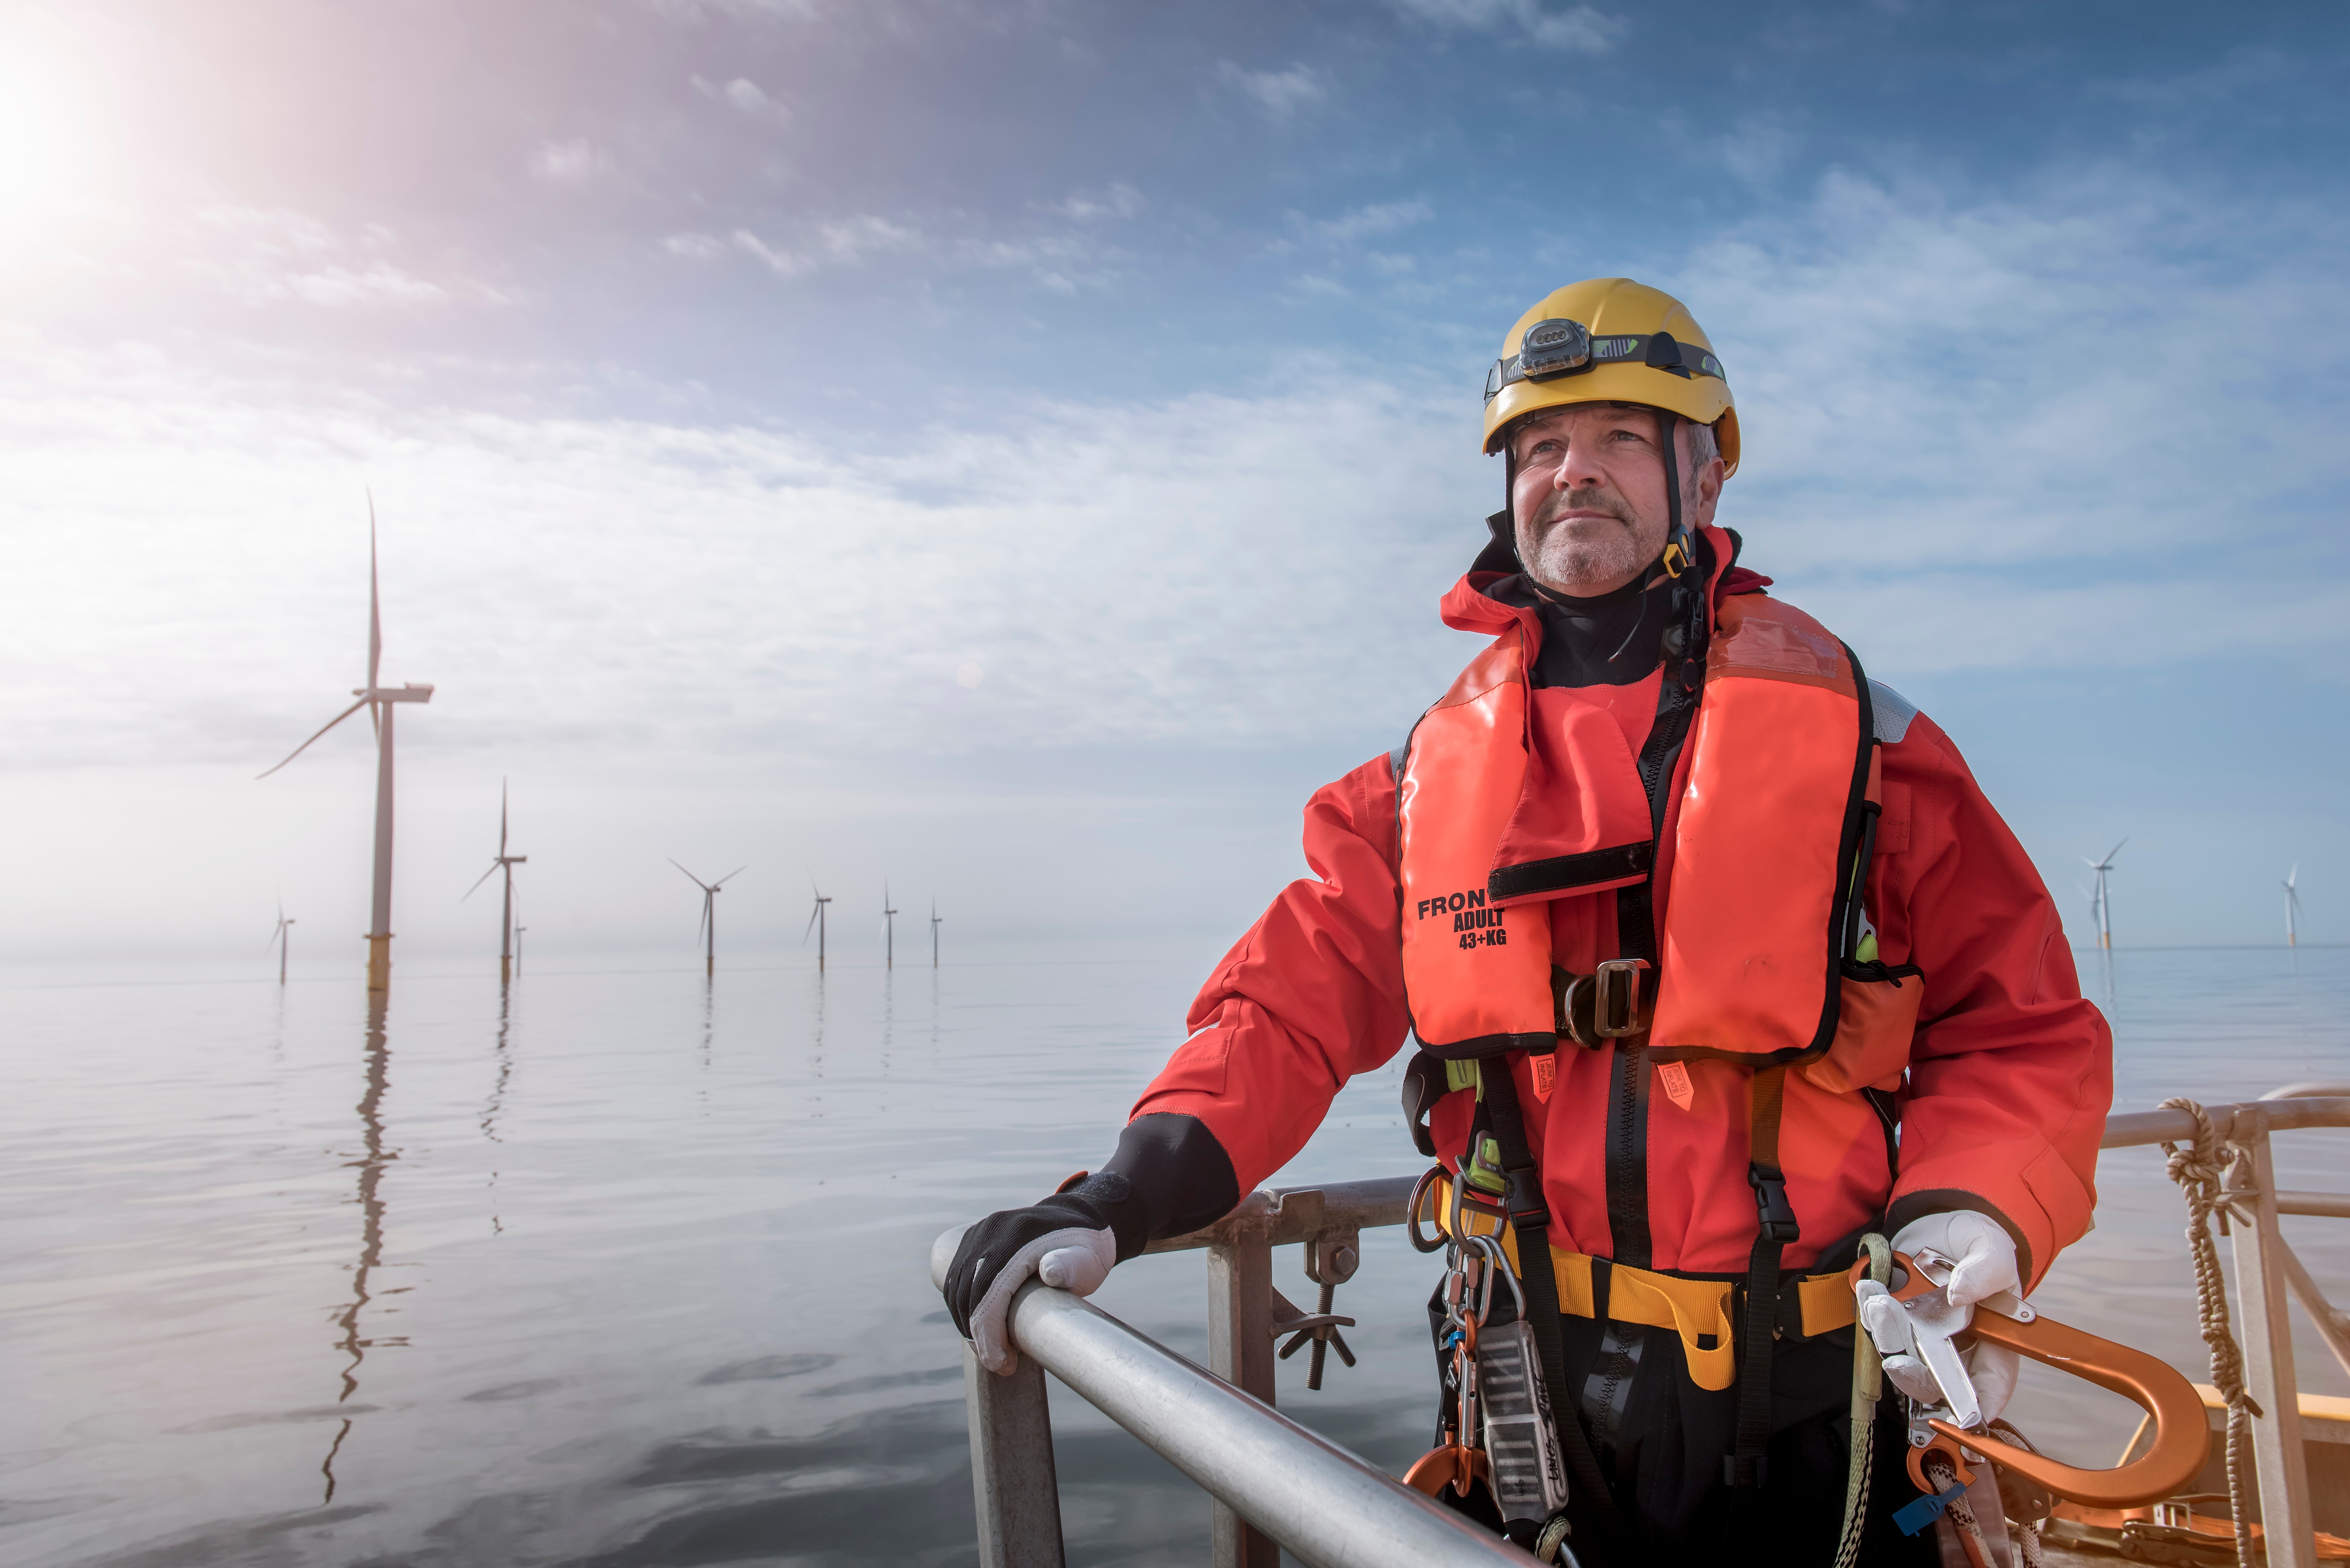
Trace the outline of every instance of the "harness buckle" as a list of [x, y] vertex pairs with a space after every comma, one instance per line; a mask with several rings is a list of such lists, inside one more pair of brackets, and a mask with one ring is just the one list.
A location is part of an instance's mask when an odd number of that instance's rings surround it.
[[1596, 965], [1594, 981], [1593, 1021], [1596, 1033], [1607, 1039], [1627, 1038], [1644, 1031], [1639, 1015], [1639, 973], [1651, 968], [1648, 961], [1635, 958], [1603, 961]]
[[1764, 1240], [1782, 1244], [1793, 1243], [1800, 1237], [1799, 1222], [1787, 1199], [1783, 1176], [1765, 1174], [1750, 1165], [1749, 1179], [1756, 1194], [1760, 1226]]

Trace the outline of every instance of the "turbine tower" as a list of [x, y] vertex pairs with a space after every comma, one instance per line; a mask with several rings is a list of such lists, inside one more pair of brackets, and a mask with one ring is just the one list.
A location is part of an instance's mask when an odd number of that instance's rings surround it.
[[296, 922], [283, 914], [282, 896], [278, 902], [278, 914], [276, 927], [267, 945], [279, 945], [281, 957], [280, 976], [281, 988], [286, 983], [287, 949], [289, 943], [290, 927]]
[[714, 975], [714, 898], [723, 885], [748, 867], [739, 867], [714, 883], [705, 883], [672, 858], [671, 862], [704, 891], [702, 920], [697, 931], [697, 939], [707, 936], [705, 975]]
[[515, 932], [514, 901], [513, 866], [527, 862], [527, 857], [508, 855], [508, 819], [506, 782], [502, 778], [501, 799], [501, 822], [498, 852], [490, 867], [467, 892], [461, 903], [493, 876], [504, 872], [504, 898], [502, 913], [501, 983], [511, 981], [515, 963]]
[[939, 927], [942, 922], [942, 918], [937, 915], [934, 899], [931, 914], [929, 920], [933, 950], [933, 969], [939, 968]]
[[808, 929], [814, 929], [817, 937], [819, 947], [819, 971], [823, 971], [826, 966], [826, 907], [833, 899], [820, 893], [812, 877], [812, 890], [814, 894], [814, 904], [808, 928], [804, 929], [803, 946], [806, 940]]
[[899, 911], [890, 906], [888, 882], [885, 877], [884, 911], [885, 940], [885, 967], [894, 971], [894, 915]]
[[2295, 862], [2288, 877], [2281, 883], [2286, 894], [2287, 936], [2288, 947], [2297, 947], [2297, 924], [2298, 909], [2297, 879], [2298, 866]]
[[380, 685], [379, 676], [382, 644], [376, 555], [375, 521], [370, 493], [370, 583], [367, 684], [352, 693], [359, 699], [260, 777], [265, 778], [285, 766], [317, 740], [362, 707], [369, 708], [375, 729], [379, 753], [377, 782], [370, 929], [369, 933], [368, 989], [371, 992], [388, 992], [390, 957], [394, 802], [394, 717], [399, 702], [429, 702], [434, 691], [433, 685], [411, 683], [394, 689]]
[[2107, 950], [2112, 949], [2107, 877], [2118, 851], [2128, 840], [2121, 840], [2100, 860], [2083, 859], [2095, 871], [2095, 878], [2093, 903], [2101, 949]]

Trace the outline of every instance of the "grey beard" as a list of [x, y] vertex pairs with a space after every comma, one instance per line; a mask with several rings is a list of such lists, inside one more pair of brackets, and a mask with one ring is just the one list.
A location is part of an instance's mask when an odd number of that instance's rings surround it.
[[1521, 555], [1530, 574], [1544, 587], [1573, 595], [1630, 576], [1647, 565], [1648, 558], [1630, 526], [1617, 526], [1595, 540], [1576, 540], [1554, 528], [1529, 555], [1522, 545]]

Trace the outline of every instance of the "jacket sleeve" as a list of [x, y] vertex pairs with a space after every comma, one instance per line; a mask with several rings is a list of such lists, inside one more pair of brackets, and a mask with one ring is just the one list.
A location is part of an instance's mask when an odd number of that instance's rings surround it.
[[1313, 876], [1289, 884], [1221, 962], [1189, 1009], [1189, 1038], [1139, 1097], [1131, 1116], [1185, 1115], [1203, 1125], [1230, 1158], [1239, 1194], [1254, 1189], [1305, 1146], [1347, 1079], [1386, 1064], [1399, 1049], [1409, 1028], [1401, 971], [1393, 776], [1383, 755], [1315, 793], [1304, 813], [1304, 851]]
[[2043, 1278], [2059, 1251], [2086, 1232], [2095, 1205], [2095, 1166], [2112, 1094], [2111, 1033], [2102, 1013], [2084, 998], [2059, 915], [2036, 871], [1943, 731], [1920, 714], [1899, 742], [1884, 747], [1884, 807], [1868, 902], [1888, 956], [1923, 968], [1925, 993], [1907, 1085], [1902, 1091], [1899, 1166], [1889, 1218], [1895, 1228], [1929, 1211], [1972, 1209], [1999, 1220], [2017, 1241], [2027, 1290]]

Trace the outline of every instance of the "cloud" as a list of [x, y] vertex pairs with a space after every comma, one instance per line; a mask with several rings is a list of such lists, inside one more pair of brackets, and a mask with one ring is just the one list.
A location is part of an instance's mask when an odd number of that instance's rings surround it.
[[[1934, 570], [1959, 559], [1985, 569], [2088, 570], [2106, 579], [2118, 564], [2220, 580], [2276, 569], [2263, 556], [2316, 520], [2350, 475], [2331, 433], [2345, 413], [2338, 388], [2350, 366], [2350, 305], [2314, 259], [2350, 244], [2350, 221], [2106, 167], [2071, 167], [1976, 198], [1925, 181], [1830, 172], [1804, 202], [1777, 206], [1703, 243], [1658, 280], [1681, 296], [1712, 332], [1741, 406], [1748, 462], [1735, 482], [1736, 501], [1782, 566], [1848, 576]], [[2221, 251], [2180, 244], [2185, 234], [2226, 235]], [[2289, 384], [2272, 368], [2296, 366]]]
[[743, 78], [737, 78], [720, 84], [696, 75], [690, 78], [692, 86], [703, 97], [726, 105], [745, 115], [779, 123], [788, 122], [792, 115], [788, 106], [769, 95], [754, 83]]
[[1388, 234], [1430, 221], [1435, 214], [1428, 203], [1417, 199], [1367, 205], [1351, 210], [1333, 219], [1309, 219], [1293, 213], [1293, 221], [1313, 236], [1334, 245], [1350, 246], [1366, 238]]
[[1277, 120], [1286, 120], [1305, 110], [1324, 104], [1331, 95], [1328, 73], [1303, 62], [1278, 72], [1247, 70], [1229, 59], [1219, 62], [1216, 70], [1217, 80], [1253, 101], [1265, 114]]
[[[1293, 742], [1403, 724], [1463, 652], [1430, 607], [1480, 533], [1456, 493], [1458, 416], [1370, 381], [1252, 397], [1029, 406], [993, 433], [927, 428], [863, 454], [778, 431], [421, 411], [281, 397], [150, 358], [88, 361], [0, 386], [0, 527], [25, 542], [0, 591], [0, 669], [9, 671], [10, 765], [244, 758], [313, 729], [321, 690], [342, 680], [364, 598], [364, 480], [384, 521], [389, 679], [436, 680], [436, 743], [794, 754], [1187, 739]], [[140, 674], [181, 660], [203, 649], [202, 693], [159, 688]], [[986, 671], [975, 692], [941, 677], [968, 663]]]
[[493, 304], [508, 297], [502, 290], [476, 282], [443, 283], [420, 276], [378, 254], [396, 244], [396, 235], [383, 224], [363, 224], [354, 243], [320, 220], [286, 210], [225, 206], [207, 209], [198, 215], [185, 265], [248, 304], [262, 305], [287, 301], [331, 308], [434, 306], [458, 298]]
[[1054, 213], [1078, 223], [1093, 223], [1111, 218], [1124, 219], [1137, 216], [1144, 208], [1144, 200], [1138, 191], [1124, 182], [1114, 182], [1099, 196], [1078, 192], [1049, 209]]
[[528, 164], [532, 175], [544, 182], [568, 189], [585, 188], [610, 168], [607, 157], [585, 138], [543, 143], [533, 154]]
[[1519, 36], [1539, 47], [1586, 53], [1604, 53], [1615, 47], [1628, 28], [1624, 19], [1607, 16], [1584, 4], [1558, 11], [1548, 10], [1537, 0], [1395, 0], [1397, 6], [1407, 15], [1439, 26], [1503, 36]]

